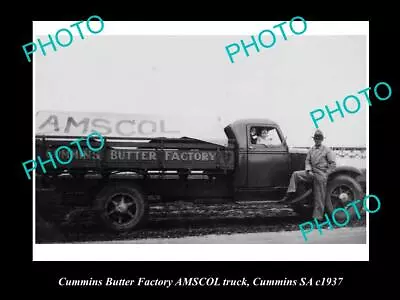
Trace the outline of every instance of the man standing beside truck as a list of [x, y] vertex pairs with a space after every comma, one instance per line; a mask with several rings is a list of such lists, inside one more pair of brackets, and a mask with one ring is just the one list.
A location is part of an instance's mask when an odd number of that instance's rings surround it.
[[308, 152], [305, 163], [305, 170], [300, 171], [296, 171], [292, 174], [286, 196], [280, 201], [290, 203], [294, 197], [297, 187], [300, 182], [313, 182], [313, 191], [314, 201], [313, 218], [318, 219], [320, 222], [323, 218], [325, 207], [330, 214], [333, 210], [332, 204], [330, 200], [326, 201], [326, 193], [327, 181], [329, 174], [333, 172], [336, 167], [335, 155], [332, 149], [322, 144], [324, 137], [322, 131], [318, 129], [315, 131], [313, 139], [315, 144]]

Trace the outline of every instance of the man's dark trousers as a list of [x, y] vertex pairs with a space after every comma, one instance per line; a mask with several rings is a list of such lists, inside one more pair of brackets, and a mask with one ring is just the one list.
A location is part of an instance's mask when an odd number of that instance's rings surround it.
[[313, 182], [314, 209], [313, 210], [313, 218], [322, 219], [324, 214], [325, 208], [329, 214], [333, 212], [333, 207], [331, 201], [326, 199], [327, 175], [322, 172], [314, 172], [313, 175], [310, 174], [304, 170], [301, 171], [296, 171], [292, 174], [287, 192], [296, 192], [298, 184], [304, 182]]

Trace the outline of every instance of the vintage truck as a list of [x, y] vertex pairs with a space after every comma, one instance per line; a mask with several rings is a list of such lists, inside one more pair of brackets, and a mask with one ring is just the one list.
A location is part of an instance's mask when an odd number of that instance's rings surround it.
[[[229, 143], [222, 145], [190, 137], [173, 138], [157, 137], [105, 137], [105, 145], [99, 153], [86, 152], [86, 157], [80, 157], [76, 149], [74, 161], [67, 165], [61, 165], [56, 169], [49, 169], [44, 175], [38, 167], [36, 173], [37, 192], [52, 189], [62, 196], [60, 201], [65, 205], [90, 207], [99, 214], [100, 220], [106, 228], [119, 232], [129, 231], [143, 225], [148, 215], [149, 202], [154, 201], [196, 200], [203, 199], [223, 201], [280, 201], [286, 191], [291, 174], [295, 171], [304, 169], [307, 149], [297, 149], [289, 148], [279, 124], [267, 119], [244, 119], [233, 122], [223, 129]], [[361, 199], [365, 192], [365, 171], [349, 166], [338, 166], [335, 172], [330, 175], [327, 188], [327, 195], [335, 207], [341, 207], [355, 199]], [[68, 145], [70, 141], [76, 137], [36, 135], [36, 154], [44, 157], [47, 151], [52, 151], [61, 145]], [[312, 197], [312, 188], [310, 184], [302, 191], [291, 205], [294, 211], [309, 219], [313, 202]], [[253, 129], [259, 135], [262, 129], [267, 129], [271, 141], [269, 145], [254, 144], [250, 133]]]

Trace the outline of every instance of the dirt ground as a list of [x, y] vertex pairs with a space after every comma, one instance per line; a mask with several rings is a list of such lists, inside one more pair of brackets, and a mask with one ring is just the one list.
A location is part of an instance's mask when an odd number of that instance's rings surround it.
[[[315, 228], [315, 230], [306, 235], [308, 241], [306, 241], [299, 230], [295, 231], [262, 232], [254, 233], [247, 233], [243, 234], [239, 233], [233, 234], [213, 234], [201, 236], [190, 236], [178, 238], [171, 238], [165, 239], [161, 238], [151, 239], [140, 239], [98, 242], [94, 243], [131, 244], [366, 244], [367, 234], [366, 227], [346, 227], [344, 228], [337, 228], [333, 230], [323, 229], [320, 234]], [[90, 243], [94, 242], [86, 242]]]
[[[37, 225], [36, 243], [58, 243], [103, 242], [111, 241], [118, 242], [136, 241], [146, 243], [167, 243], [169, 238], [172, 243], [179, 241], [191, 243], [195, 237], [205, 237], [196, 241], [202, 243], [232, 243], [232, 236], [240, 234], [266, 233], [273, 232], [280, 233], [280, 236], [285, 236], [282, 232], [295, 232], [296, 238], [289, 238], [285, 240], [276, 239], [266, 236], [259, 240], [253, 238], [253, 243], [295, 243], [300, 238], [300, 243], [304, 243], [300, 234], [298, 225], [303, 222], [289, 207], [270, 202], [259, 203], [229, 204], [199, 204], [182, 202], [151, 205], [149, 221], [144, 228], [123, 234], [107, 233], [99, 226], [95, 217], [88, 212], [79, 210], [72, 213], [61, 223], [57, 225], [41, 220]], [[365, 232], [365, 216], [361, 219], [348, 224], [345, 228], [359, 228]], [[235, 243], [249, 243], [250, 235], [245, 235], [249, 238], [239, 238]], [[347, 243], [346, 240], [338, 243]], [[359, 243], [364, 243], [358, 238]], [[181, 239], [187, 237], [186, 241]]]

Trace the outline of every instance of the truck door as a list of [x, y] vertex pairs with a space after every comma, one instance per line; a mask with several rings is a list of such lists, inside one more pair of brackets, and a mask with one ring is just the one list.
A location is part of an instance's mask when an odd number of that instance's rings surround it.
[[[290, 158], [288, 148], [284, 140], [281, 132], [279, 128], [272, 126], [267, 126], [253, 125], [249, 124], [247, 127], [247, 133], [248, 137], [247, 141], [248, 145], [247, 149], [248, 159], [248, 164], [247, 168], [248, 172], [248, 188], [258, 188], [264, 190], [279, 190], [280, 188], [284, 189], [288, 186], [290, 178]], [[256, 137], [250, 133], [255, 133]]]

